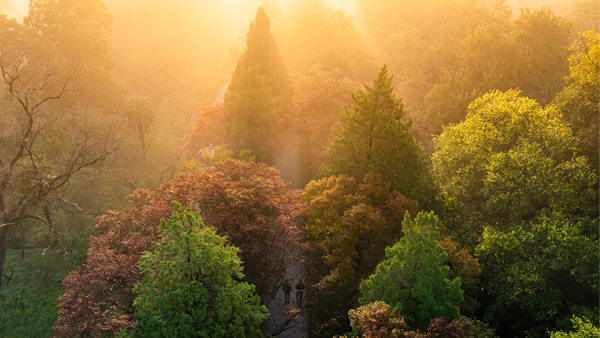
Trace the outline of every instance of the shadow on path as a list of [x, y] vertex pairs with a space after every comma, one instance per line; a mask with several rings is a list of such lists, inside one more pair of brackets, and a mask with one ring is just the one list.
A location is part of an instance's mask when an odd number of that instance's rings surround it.
[[[269, 302], [268, 307], [271, 316], [263, 323], [263, 328], [267, 334], [282, 338], [308, 338], [307, 319], [307, 311], [304, 300], [302, 305], [294, 299], [296, 292], [295, 287], [290, 294], [290, 299], [286, 301], [284, 292], [280, 286], [276, 293], [276, 297]], [[302, 265], [299, 263], [288, 267], [285, 279], [290, 280], [290, 284], [294, 287], [299, 278], [305, 281], [304, 270]], [[306, 290], [304, 290], [303, 299], [306, 300]]]

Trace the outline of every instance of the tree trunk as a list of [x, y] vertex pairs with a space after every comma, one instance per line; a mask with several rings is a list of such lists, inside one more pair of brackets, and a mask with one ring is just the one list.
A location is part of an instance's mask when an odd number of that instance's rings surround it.
[[143, 125], [141, 121], [140, 121], [138, 125], [138, 132], [141, 144], [142, 152], [144, 161], [146, 159], [145, 144], [144, 126]]
[[8, 236], [8, 227], [10, 226], [4, 226], [0, 231], [0, 289], [2, 286], [2, 282], [4, 270], [4, 266], [6, 255], [7, 249], [7, 245], [6, 241]]

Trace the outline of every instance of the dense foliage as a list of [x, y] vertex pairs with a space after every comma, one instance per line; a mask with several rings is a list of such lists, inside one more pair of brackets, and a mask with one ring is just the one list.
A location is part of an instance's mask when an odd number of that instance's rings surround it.
[[598, 132], [599, 127], [598, 104], [600, 100], [600, 75], [598, 71], [600, 64], [600, 36], [592, 31], [581, 32], [579, 39], [575, 41], [571, 48], [572, 54], [569, 60], [571, 65], [569, 76], [565, 78], [567, 86], [562, 92], [558, 94], [553, 103], [563, 111], [563, 119], [566, 125], [572, 129], [580, 153], [586, 157], [592, 169], [598, 173], [600, 151], [599, 147], [600, 143]]
[[263, 337], [259, 326], [268, 316], [267, 308], [259, 305], [260, 299], [254, 292], [254, 287], [245, 282], [239, 282], [243, 277], [241, 262], [238, 256], [239, 250], [235, 246], [226, 245], [228, 239], [217, 235], [215, 229], [207, 227], [202, 223], [200, 216], [189, 209], [183, 209], [180, 204], [174, 202], [173, 214], [168, 222], [161, 220], [160, 243], [155, 243], [153, 252], [146, 252], [140, 259], [139, 266], [144, 277], [134, 290], [136, 297], [134, 302], [135, 316], [139, 323], [134, 332], [134, 336], [147, 337], [213, 337], [217, 336], [242, 337]]
[[390, 183], [392, 187], [408, 197], [423, 203], [429, 202], [428, 190], [432, 189], [432, 182], [422, 148], [416, 141], [409, 131], [412, 123], [403, 121], [405, 113], [401, 99], [397, 99], [393, 93], [392, 77], [388, 73], [387, 66], [383, 66], [372, 86], [364, 85], [364, 91], [359, 89], [356, 94], [352, 94], [353, 108], [345, 107], [344, 112], [340, 117], [341, 129], [336, 131], [324, 152], [326, 160], [321, 167], [322, 172], [331, 175], [347, 175], [361, 179], [371, 172], [381, 175], [383, 181]]
[[402, 229], [404, 236], [393, 246], [386, 249], [386, 259], [379, 264], [375, 273], [361, 283], [360, 288], [362, 296], [359, 300], [362, 305], [377, 301], [382, 301], [401, 311], [409, 327], [415, 329], [425, 329], [432, 319], [439, 318], [450, 320], [458, 318], [459, 314], [458, 304], [464, 300], [460, 288], [460, 277], [451, 281], [447, 279], [449, 271], [448, 267], [443, 265], [446, 259], [447, 255], [441, 246], [434, 241], [438, 235], [437, 228], [438, 219], [434, 214], [421, 212], [415, 218], [413, 223], [409, 214], [405, 214]]
[[[308, 299], [311, 305], [310, 320], [315, 323], [310, 331], [317, 335], [334, 335], [341, 326], [348, 325], [347, 312], [355, 305], [360, 281], [368, 276], [384, 256], [384, 250], [399, 239], [402, 228], [399, 220], [406, 211], [415, 216], [418, 211], [418, 204], [390, 188], [389, 184], [382, 181], [380, 175], [369, 173], [362, 181], [342, 175], [310, 182], [301, 196], [308, 206], [305, 219], [307, 250], [305, 251], [306, 259], [307, 280], [309, 284]], [[333, 317], [335, 322], [329, 321]]]
[[455, 231], [463, 233], [463, 239], [473, 238], [482, 232], [484, 223], [497, 229], [506, 229], [513, 221], [533, 219], [539, 212], [554, 211], [575, 214], [586, 214], [594, 211], [595, 188], [597, 178], [583, 157], [577, 156], [575, 142], [571, 130], [561, 122], [561, 112], [551, 105], [543, 109], [535, 101], [521, 96], [519, 91], [512, 90], [507, 92], [491, 92], [470, 103], [467, 119], [462, 123], [448, 126], [436, 140], [436, 151], [432, 157], [434, 173], [443, 190], [443, 199], [447, 208], [454, 209], [462, 216], [461, 224], [453, 224]]
[[[553, 214], [548, 216], [542, 216], [528, 223], [516, 225], [509, 231], [504, 232], [488, 227], [483, 235], [483, 239], [477, 250], [477, 255], [483, 266], [483, 278], [485, 287], [489, 292], [497, 297], [487, 316], [490, 321], [496, 322], [500, 328], [509, 327], [511, 331], [530, 331], [530, 335], [542, 336], [549, 330], [556, 327], [568, 329], [568, 320], [572, 315], [587, 316], [594, 313], [599, 294], [598, 287], [599, 268], [597, 262], [600, 258], [598, 251], [598, 220], [580, 219]], [[495, 315], [500, 311], [504, 315]]]
[[256, 286], [257, 293], [266, 302], [277, 289], [280, 277], [285, 273], [287, 264], [298, 259], [294, 253], [299, 248], [300, 232], [295, 223], [302, 213], [300, 197], [283, 184], [277, 171], [263, 164], [245, 164], [230, 159], [200, 172], [180, 174], [174, 181], [167, 182], [154, 191], [138, 190], [129, 197], [130, 207], [123, 212], [113, 211], [97, 219], [96, 228], [101, 234], [91, 242], [86, 264], [69, 275], [63, 283], [68, 290], [60, 299], [60, 316], [54, 327], [60, 335], [66, 337], [114, 332], [135, 326], [132, 304], [134, 297], [132, 290], [143, 276], [136, 266], [143, 252], [153, 249], [152, 241], [159, 241], [160, 220], [171, 218], [173, 200], [187, 207], [192, 207], [199, 211], [207, 225], [216, 229], [218, 235], [227, 237], [228, 241], [240, 249], [240, 257], [244, 263], [245, 276], [244, 280]]

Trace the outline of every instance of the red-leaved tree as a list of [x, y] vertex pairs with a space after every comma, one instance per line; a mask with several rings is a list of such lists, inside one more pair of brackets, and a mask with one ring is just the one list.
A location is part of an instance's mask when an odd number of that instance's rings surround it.
[[184, 154], [188, 159], [199, 158], [201, 155], [201, 150], [206, 147], [224, 145], [230, 143], [228, 136], [228, 126], [230, 119], [230, 115], [222, 103], [218, 103], [212, 106], [202, 108], [193, 124], [191, 129], [183, 138], [182, 146]]
[[92, 237], [87, 264], [68, 275], [63, 282], [67, 289], [66, 293], [59, 298], [59, 317], [55, 324], [56, 337], [95, 336], [104, 333], [114, 333], [123, 328], [130, 328], [135, 325], [132, 304], [134, 297], [131, 290], [142, 277], [137, 265], [142, 252], [152, 250], [152, 241], [158, 241], [159, 224], [161, 219], [169, 219], [172, 212], [172, 200], [199, 211], [205, 224], [216, 229], [218, 234], [227, 237], [231, 244], [241, 249], [240, 257], [244, 263], [245, 280], [255, 285], [258, 293], [266, 302], [276, 290], [280, 279], [285, 275], [286, 266], [296, 259], [302, 233], [297, 224], [303, 213], [303, 208], [299, 194], [283, 183], [278, 171], [263, 164], [245, 164], [232, 160], [218, 163], [204, 171], [192, 173], [182, 173], [175, 179], [162, 185], [155, 191], [138, 190], [129, 196], [129, 207], [122, 212], [112, 211], [98, 218], [96, 227], [100, 234], [96, 239]]

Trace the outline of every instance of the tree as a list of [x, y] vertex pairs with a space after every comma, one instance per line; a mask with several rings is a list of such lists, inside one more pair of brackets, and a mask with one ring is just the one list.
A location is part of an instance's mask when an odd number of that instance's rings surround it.
[[305, 221], [307, 247], [305, 251], [306, 271], [310, 307], [309, 316], [311, 334], [322, 336], [329, 336], [347, 331], [349, 324], [347, 315], [349, 310], [355, 306], [359, 282], [370, 274], [383, 257], [385, 247], [391, 245], [398, 240], [401, 233], [400, 217], [407, 211], [414, 216], [418, 211], [418, 204], [395, 191], [376, 174], [368, 174], [362, 182], [354, 178], [341, 175], [310, 182], [301, 196], [307, 205]]
[[260, 65], [255, 64], [247, 68], [241, 68], [237, 69], [230, 83], [225, 99], [225, 105], [231, 117], [228, 126], [228, 131], [231, 136], [233, 148], [238, 151], [249, 149], [258, 156], [258, 161], [269, 163], [273, 155], [271, 139], [277, 127], [281, 121], [277, 111], [275, 101], [271, 94], [270, 78], [266, 74], [261, 74]]
[[286, 69], [274, 38], [270, 30], [270, 21], [263, 8], [259, 8], [255, 20], [251, 24], [247, 36], [246, 49], [240, 57], [231, 78], [225, 97], [225, 108], [229, 111], [230, 118], [228, 126], [233, 149], [237, 152], [246, 149], [250, 149], [260, 162], [271, 163], [273, 154], [275, 130], [281, 122], [278, 110], [282, 109], [282, 102], [289, 94], [288, 81]]
[[560, 329], [572, 315], [585, 315], [597, 311], [598, 288], [597, 277], [600, 272], [597, 262], [600, 258], [598, 251], [598, 220], [576, 218], [557, 213], [538, 217], [533, 221], [514, 224], [509, 231], [500, 231], [487, 226], [481, 244], [477, 247], [476, 254], [482, 264], [483, 287], [494, 296], [493, 305], [488, 307], [486, 317], [492, 319], [498, 327], [501, 335], [514, 336], [524, 331], [528, 331], [530, 336], [546, 336], [546, 331]]
[[442, 337], [465, 338], [469, 337], [480, 338], [486, 337], [475, 331], [471, 321], [465, 317], [461, 317], [448, 322], [446, 319], [438, 318], [431, 320], [426, 332], [417, 331], [408, 331], [408, 327], [405, 322], [399, 310], [381, 301], [377, 301], [362, 306], [355, 310], [350, 310], [349, 314], [351, 319], [353, 329], [362, 336], [366, 338], [429, 338]]
[[264, 9], [261, 6], [257, 11], [255, 19], [250, 25], [249, 30], [247, 34], [246, 49], [239, 58], [238, 63], [232, 76], [232, 82], [239, 74], [237, 73], [246, 71], [255, 65], [259, 67], [258, 71], [260, 75], [264, 76], [268, 79], [266, 86], [272, 88], [273, 95], [279, 97], [288, 95], [288, 78], [286, 69], [276, 41], [270, 29], [270, 21]]
[[460, 304], [460, 310], [463, 315], [471, 315], [480, 304], [477, 300], [477, 296], [479, 289], [478, 282], [481, 271], [478, 260], [471, 255], [468, 250], [457, 243], [450, 238], [436, 239], [436, 243], [442, 246], [448, 255], [445, 264], [450, 268], [448, 277], [451, 281], [458, 277], [461, 281], [461, 288], [463, 295], [465, 301]]
[[[105, 113], [96, 100], [106, 96], [107, 90], [98, 90], [93, 99], [87, 91], [91, 89], [106, 89], [103, 83], [89, 76], [99, 74], [110, 75], [109, 65], [105, 62], [109, 59], [103, 34], [109, 22], [105, 9], [95, 1], [83, 1], [76, 7], [74, 3], [47, 1], [36, 1], [31, 4], [29, 13], [24, 25], [0, 15], [0, 25], [3, 33], [1, 38], [0, 73], [2, 77], [4, 94], [0, 111], [0, 141], [3, 145], [0, 149], [0, 283], [4, 272], [4, 265], [6, 254], [6, 241], [10, 230], [21, 225], [24, 219], [35, 219], [47, 225], [52, 235], [52, 246], [59, 237], [50, 207], [53, 201], [62, 200], [61, 194], [75, 176], [102, 163], [118, 146], [116, 121]], [[63, 35], [57, 34], [55, 30], [70, 29]], [[55, 21], [63, 15], [67, 17], [64, 21]]]
[[125, 115], [128, 122], [136, 131], [139, 138], [144, 159], [146, 158], [146, 154], [145, 133], [150, 125], [154, 123], [155, 116], [151, 106], [151, 102], [145, 97], [131, 97], [126, 100]]
[[319, 64], [315, 64], [308, 71], [294, 74], [291, 78], [292, 87], [295, 94], [292, 101], [292, 107], [290, 116], [286, 118], [286, 122], [298, 136], [300, 147], [304, 175], [303, 181], [307, 183], [311, 180], [321, 178], [319, 167], [324, 160], [322, 150], [333, 136], [332, 129], [338, 125], [339, 112], [343, 111], [343, 106], [351, 100], [350, 92], [358, 87], [359, 83], [344, 76], [340, 70], [326, 70]]
[[316, 244], [324, 253], [322, 260], [332, 269], [329, 278], [339, 279], [344, 284], [352, 285], [370, 273], [383, 256], [385, 248], [396, 242], [402, 229], [399, 220], [406, 211], [414, 216], [418, 211], [418, 204], [395, 191], [390, 189], [390, 185], [382, 181], [379, 175], [369, 173], [361, 183], [353, 178], [345, 176], [336, 176], [309, 183], [302, 195], [308, 207], [305, 217], [307, 240]]
[[[446, 65], [440, 65], [438, 77], [433, 78], [435, 82], [425, 97], [425, 117], [428, 131], [435, 135], [441, 134], [443, 126], [464, 120], [469, 102], [491, 90], [506, 91], [513, 88], [520, 88], [526, 96], [535, 100], [543, 105], [548, 105], [563, 86], [562, 77], [567, 74], [568, 40], [570, 33], [571, 24], [555, 14], [548, 8], [522, 9], [520, 15], [512, 22], [506, 10], [498, 9], [493, 10], [483, 3], [479, 3], [466, 20], [460, 15], [453, 15], [449, 23], [468, 22], [469, 27], [458, 31], [460, 44], [453, 41], [449, 42], [455, 46], [456, 59]], [[463, 1], [461, 9], [471, 5], [469, 1]], [[437, 50], [447, 50], [440, 46]]]
[[349, 310], [349, 315], [352, 328], [358, 333], [367, 338], [393, 338], [404, 337], [404, 333], [408, 328], [401, 315], [399, 309], [390, 307], [389, 305], [381, 301], [378, 301], [361, 306], [355, 310]]
[[584, 0], [573, 4], [573, 10], [571, 20], [574, 25], [574, 32], [577, 33], [597, 29], [600, 25], [600, 14], [598, 10], [600, 8], [600, 4], [593, 0]]
[[278, 288], [287, 265], [298, 260], [297, 252], [300, 248], [301, 230], [296, 225], [303, 212], [300, 196], [283, 183], [276, 170], [263, 164], [250, 163], [245, 164], [231, 159], [194, 173], [182, 173], [173, 180], [165, 183], [154, 191], [138, 190], [129, 197], [129, 208], [121, 212], [111, 211], [97, 219], [96, 228], [101, 235], [92, 239], [86, 264], [67, 276], [63, 282], [67, 289], [66, 293], [60, 297], [59, 316], [54, 328], [60, 336], [68, 337], [106, 333], [113, 334], [121, 329], [130, 329], [135, 325], [132, 304], [134, 298], [132, 289], [143, 278], [136, 266], [144, 251], [153, 250], [152, 242], [159, 242], [160, 220], [170, 218], [173, 210], [172, 201], [177, 201], [185, 207], [191, 207], [200, 212], [206, 225], [215, 229], [218, 235], [226, 237], [228, 242], [241, 250], [239, 254], [244, 266], [245, 275], [243, 280], [256, 286], [256, 292], [261, 298], [263, 303], [267, 303]]
[[245, 282], [239, 282], [243, 277], [241, 262], [238, 256], [239, 250], [235, 246], [226, 245], [227, 239], [216, 234], [216, 230], [205, 226], [198, 214], [174, 201], [173, 214], [169, 222], [161, 220], [160, 244], [156, 243], [153, 252], [147, 252], [141, 257], [139, 265], [144, 277], [134, 290], [136, 297], [134, 302], [135, 316], [140, 322], [133, 334], [140, 337], [207, 336], [263, 337], [260, 326], [268, 316], [268, 310], [263, 306], [259, 306], [260, 298], [254, 294], [254, 287]]
[[334, 138], [327, 146], [324, 152], [327, 161], [321, 166], [322, 172], [328, 175], [346, 175], [362, 179], [370, 172], [381, 175], [382, 180], [391, 184], [391, 187], [409, 198], [416, 200], [422, 204], [432, 203], [428, 199], [432, 189], [432, 182], [422, 148], [410, 133], [411, 122], [402, 122], [405, 113], [401, 99], [396, 99], [393, 93], [392, 77], [388, 75], [387, 66], [383, 66], [372, 86], [364, 85], [365, 91], [359, 90], [356, 94], [352, 93], [353, 109], [346, 108], [340, 118], [342, 128], [334, 133]]
[[535, 101], [520, 96], [520, 91], [513, 90], [503, 93], [497, 91], [488, 93], [470, 104], [466, 120], [462, 123], [447, 126], [442, 134], [435, 139], [436, 152], [432, 156], [434, 174], [441, 185], [446, 206], [463, 214], [460, 225], [447, 223], [446, 225], [468, 237], [481, 232], [484, 223], [497, 228], [502, 228], [515, 221], [532, 219], [542, 211], [558, 211], [575, 214], [593, 212], [594, 187], [597, 179], [583, 157], [577, 157], [573, 136], [570, 129], [562, 123], [560, 111], [551, 106], [542, 109]]
[[184, 154], [188, 159], [199, 158], [203, 148], [212, 146], [225, 145], [229, 143], [228, 134], [228, 126], [230, 118], [228, 110], [226, 110], [223, 104], [219, 103], [212, 106], [202, 108], [198, 114], [191, 128], [183, 139], [182, 146]]
[[600, 35], [591, 31], [580, 33], [578, 40], [574, 42], [571, 48], [572, 55], [569, 59], [570, 63], [570, 74], [565, 79], [567, 86], [560, 92], [552, 103], [564, 112], [562, 117], [565, 124], [571, 128], [581, 155], [585, 156], [592, 169], [598, 174], [600, 164], [599, 155], [600, 151], [599, 146], [599, 123], [598, 112], [600, 101], [600, 85], [598, 68], [600, 64]]
[[550, 332], [550, 338], [588, 338], [595, 337], [600, 335], [600, 329], [585, 317], [583, 318], [574, 317], [571, 321], [573, 324], [573, 328], [577, 330], [574, 332], [566, 333], [561, 331], [557, 332]]
[[456, 278], [451, 281], [447, 279], [449, 271], [448, 267], [443, 265], [447, 256], [442, 247], [434, 241], [438, 235], [437, 228], [438, 218], [432, 212], [428, 213], [420, 212], [413, 222], [407, 212], [404, 217], [403, 228], [404, 237], [393, 246], [386, 249], [386, 259], [379, 264], [375, 273], [361, 283], [360, 288], [362, 296], [359, 300], [362, 305], [377, 301], [382, 301], [400, 310], [410, 328], [425, 329], [434, 318], [455, 319], [459, 317], [459, 311], [458, 304], [463, 301], [460, 278]]

